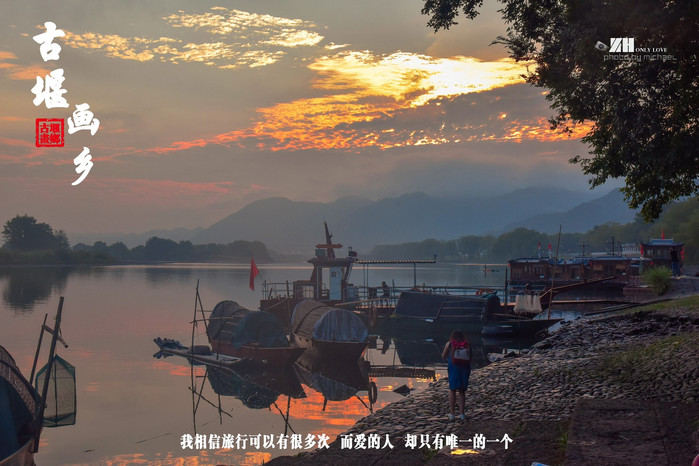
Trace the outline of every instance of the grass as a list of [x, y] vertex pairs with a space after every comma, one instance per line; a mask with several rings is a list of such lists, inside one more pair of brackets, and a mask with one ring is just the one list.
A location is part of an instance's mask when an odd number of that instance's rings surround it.
[[692, 296], [686, 297], [647, 305], [633, 309], [632, 312], [645, 311], [651, 311], [664, 310], [674, 308], [690, 308], [690, 310], [697, 311], [699, 310], [699, 295]]
[[649, 269], [644, 272], [642, 278], [643, 282], [652, 287], [659, 296], [664, 294], [669, 290], [672, 277], [672, 271], [666, 267], [655, 267]]
[[438, 452], [439, 451], [434, 449], [428, 448], [424, 448], [422, 449], [423, 453], [423, 463], [428, 463]]
[[622, 383], [634, 383], [641, 376], [659, 364], [663, 364], [668, 354], [682, 355], [691, 348], [699, 345], [699, 336], [694, 333], [687, 333], [680, 335], [667, 337], [649, 344], [636, 345], [627, 349], [602, 356], [600, 367], [602, 376], [610, 377]]
[[565, 452], [567, 445], [569, 433], [569, 430], [565, 429], [567, 430], [562, 431], [560, 437], [558, 437], [557, 442], [557, 446], [560, 451]]
[[655, 311], [660, 311], [677, 309], [681, 309], [689, 313], [694, 313], [699, 312], [699, 295], [692, 296], [674, 299], [669, 299], [664, 301], [624, 310], [618, 311], [614, 315], [632, 315], [638, 313], [647, 313]]

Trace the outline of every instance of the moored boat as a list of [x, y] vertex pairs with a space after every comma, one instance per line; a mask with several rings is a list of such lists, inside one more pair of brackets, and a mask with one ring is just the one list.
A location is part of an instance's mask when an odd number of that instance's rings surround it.
[[489, 335], [527, 336], [535, 334], [560, 321], [560, 319], [532, 319], [511, 314], [504, 313], [507, 309], [502, 307], [496, 293], [491, 293], [479, 296], [462, 296], [405, 291], [401, 294], [394, 312], [389, 320], [405, 326], [422, 328], [429, 327], [443, 329], [460, 329], [468, 333], [477, 332]]
[[330, 306], [316, 300], [306, 299], [297, 304], [292, 315], [291, 324], [292, 340], [295, 345], [316, 352], [318, 357], [346, 360], [357, 360], [368, 346], [368, 332], [367, 328], [360, 318], [350, 311]]
[[215, 306], [208, 320], [207, 335], [213, 352], [232, 356], [260, 361], [273, 366], [282, 366], [292, 364], [306, 349], [291, 346], [281, 324], [275, 316], [265, 311], [254, 311], [244, 308], [234, 301], [222, 301]]
[[[0, 345], [0, 466], [34, 466], [34, 455], [38, 450], [42, 427], [58, 427], [75, 424], [76, 415], [75, 368], [56, 354], [56, 343], [60, 340], [67, 349], [67, 345], [61, 336], [61, 318], [64, 298], [60, 297], [54, 328], [46, 326], [47, 315], [45, 316], [36, 351], [30, 379], [36, 380], [36, 387], [41, 387], [41, 394], [22, 374], [10, 353]], [[52, 334], [48, 361], [34, 376], [44, 332]]]
[[13, 358], [4, 348], [0, 346], [0, 465], [4, 466], [27, 465], [33, 465], [33, 455], [35, 442], [41, 425], [37, 420], [37, 410], [40, 400], [40, 396], [19, 370]]

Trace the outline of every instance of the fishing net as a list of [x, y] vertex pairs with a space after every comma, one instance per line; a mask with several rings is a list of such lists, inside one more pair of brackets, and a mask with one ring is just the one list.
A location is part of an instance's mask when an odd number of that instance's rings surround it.
[[[57, 355], [53, 358], [53, 364], [50, 375], [45, 409], [44, 414], [44, 427], [56, 427], [75, 424], [76, 418], [76, 389], [75, 368], [70, 364]], [[46, 378], [47, 364], [36, 374], [36, 386], [38, 390], [43, 390], [44, 382]]]

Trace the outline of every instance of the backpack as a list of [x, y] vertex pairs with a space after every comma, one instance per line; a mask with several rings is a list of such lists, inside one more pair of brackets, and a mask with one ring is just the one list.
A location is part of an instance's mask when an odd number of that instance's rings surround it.
[[461, 366], [465, 366], [470, 365], [471, 354], [469, 342], [467, 341], [458, 342], [454, 340], [451, 340], [450, 345], [450, 351], [451, 359], [454, 365]]

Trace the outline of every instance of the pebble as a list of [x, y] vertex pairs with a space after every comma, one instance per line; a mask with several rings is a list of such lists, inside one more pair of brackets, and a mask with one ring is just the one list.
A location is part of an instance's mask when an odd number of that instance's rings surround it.
[[[699, 345], [690, 345], [689, 354], [676, 355], [671, 346], [662, 346], [653, 358], [660, 361], [642, 368], [621, 366], [615, 374], [602, 363], [627, 348], [648, 345], [663, 338], [695, 332], [699, 316], [663, 314], [659, 311], [575, 320], [566, 324], [548, 338], [532, 346], [529, 351], [516, 358], [505, 358], [472, 372], [466, 400], [468, 420], [508, 420], [558, 421], [570, 418], [577, 398], [619, 399], [624, 398], [693, 401], [699, 394], [696, 363], [699, 359]], [[451, 433], [459, 422], [449, 421], [447, 417], [448, 381], [444, 378], [432, 383], [423, 391], [411, 394], [362, 419], [345, 433], [388, 432], [397, 436], [426, 433]], [[619, 375], [627, 377], [633, 373], [633, 380], [619, 381]]]

